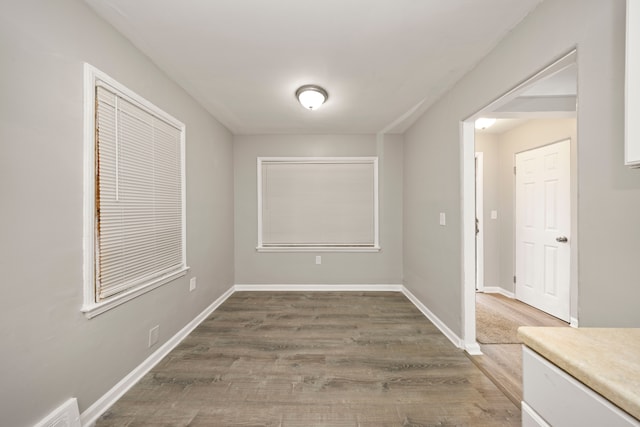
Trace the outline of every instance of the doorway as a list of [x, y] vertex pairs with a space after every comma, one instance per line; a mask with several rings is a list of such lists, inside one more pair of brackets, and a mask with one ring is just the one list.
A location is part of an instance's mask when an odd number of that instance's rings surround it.
[[[569, 228], [569, 153], [571, 139], [561, 139], [565, 136], [575, 139], [575, 118], [549, 118], [513, 121], [505, 124], [514, 126], [487, 133], [478, 130], [475, 135], [475, 149], [483, 151], [484, 165], [484, 189], [485, 221], [480, 225], [485, 235], [485, 288], [475, 293], [476, 337], [482, 355], [472, 356], [472, 361], [517, 405], [522, 399], [521, 343], [516, 332], [519, 326], [543, 326], [568, 327], [567, 323], [534, 307], [538, 303], [527, 298], [518, 288], [524, 286], [526, 291], [544, 290], [532, 296], [544, 299], [558, 293], [559, 283], [565, 279], [567, 313], [569, 309], [568, 291], [569, 287], [568, 276], [559, 278], [558, 246], [562, 244], [555, 241], [561, 231]], [[553, 233], [551, 242], [540, 241], [527, 235], [523, 237], [519, 231], [538, 231], [535, 227], [542, 228], [542, 235]], [[521, 263], [522, 247], [543, 252], [533, 262]], [[525, 273], [516, 271], [524, 266], [531, 277], [526, 281]], [[547, 281], [537, 284], [533, 279]], [[560, 168], [565, 175], [558, 177]], [[520, 279], [512, 282], [514, 275]], [[568, 243], [562, 249], [568, 251]], [[523, 222], [527, 227], [517, 226]], [[567, 261], [565, 268], [570, 269]]]
[[[569, 117], [576, 118], [576, 106], [577, 92], [572, 96], [548, 96], [545, 92], [552, 88], [566, 75], [563, 71], [573, 68], [575, 86], [576, 62], [576, 50], [570, 52], [470, 117], [461, 124], [463, 201], [463, 339], [465, 348], [469, 354], [482, 354], [476, 338], [475, 298], [479, 270], [477, 266], [476, 233], [476, 154], [474, 121], [481, 117], [494, 117], [511, 120], [517, 119], [521, 120], [546, 119], [554, 117]], [[570, 180], [571, 186], [571, 222], [567, 245], [572, 256], [569, 270], [570, 282], [570, 317], [572, 325], [577, 325], [577, 265], [575, 261], [577, 253], [576, 204], [577, 193], [575, 189], [577, 171], [572, 167]], [[485, 275], [483, 284], [485, 289], [495, 286], [502, 287], [507, 295], [511, 292], [512, 297], [516, 292], [514, 278], [516, 270], [514, 265], [511, 270], [510, 283], [506, 283], [503, 276], [502, 282], [495, 284], [489, 282]], [[511, 237], [511, 248], [501, 248], [501, 253], [507, 261], [515, 264], [515, 237]], [[485, 223], [495, 217], [504, 219], [504, 212], [499, 209], [493, 209], [485, 203]], [[577, 138], [573, 138], [570, 143], [571, 147], [571, 164], [575, 166]], [[485, 247], [485, 259], [491, 252]], [[485, 224], [480, 223], [480, 232], [483, 232]], [[514, 225], [508, 231], [515, 234]], [[509, 271], [508, 265], [502, 272]], [[487, 169], [487, 161], [485, 157], [485, 169]], [[512, 204], [508, 209], [516, 209]], [[484, 186], [486, 192], [487, 186], [486, 180]], [[485, 243], [489, 237], [485, 234]]]

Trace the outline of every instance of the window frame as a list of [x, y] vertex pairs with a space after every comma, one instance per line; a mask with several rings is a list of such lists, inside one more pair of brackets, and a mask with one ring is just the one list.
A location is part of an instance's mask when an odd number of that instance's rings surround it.
[[[186, 128], [184, 124], [106, 74], [85, 62], [84, 67], [84, 162], [83, 229], [83, 303], [81, 310], [87, 318], [92, 318], [135, 298], [187, 274], [189, 269], [187, 265], [186, 228], [186, 163], [185, 150]], [[121, 97], [180, 130], [182, 233], [182, 262], [179, 268], [163, 275], [134, 286], [122, 292], [99, 301], [97, 300], [96, 277], [97, 228], [96, 211], [96, 155], [97, 150], [96, 129], [96, 87], [99, 83], [108, 87]]]
[[[257, 214], [258, 242], [256, 248], [257, 252], [366, 252], [380, 252], [381, 250], [379, 239], [379, 176], [378, 157], [374, 156], [369, 156], [365, 157], [257, 157]], [[263, 237], [263, 197], [262, 174], [263, 164], [266, 162], [274, 162], [300, 164], [308, 163], [311, 164], [336, 164], [361, 163], [372, 164], [374, 169], [373, 185], [374, 197], [374, 241], [373, 246], [364, 246], [360, 245], [346, 246], [306, 246], [297, 244], [286, 246], [264, 246]]]

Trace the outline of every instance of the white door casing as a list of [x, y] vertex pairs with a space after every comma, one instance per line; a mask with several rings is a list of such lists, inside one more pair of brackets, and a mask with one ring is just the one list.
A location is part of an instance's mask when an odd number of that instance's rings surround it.
[[541, 310], [568, 322], [570, 318], [570, 254], [569, 233], [571, 229], [570, 210], [570, 139], [516, 154], [516, 277], [516, 298]]

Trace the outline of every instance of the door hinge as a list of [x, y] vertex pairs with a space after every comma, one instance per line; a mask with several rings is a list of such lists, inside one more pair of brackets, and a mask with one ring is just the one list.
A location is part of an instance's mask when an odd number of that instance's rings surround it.
[[513, 278], [513, 282], [515, 285], [516, 281], [516, 277], [514, 274]]
[[516, 173], [516, 165], [515, 167], [514, 165], [513, 170], [514, 176]]

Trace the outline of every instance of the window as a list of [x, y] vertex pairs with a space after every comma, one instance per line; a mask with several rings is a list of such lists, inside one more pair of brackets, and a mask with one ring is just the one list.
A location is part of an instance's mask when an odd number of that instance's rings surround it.
[[377, 157], [349, 157], [345, 158], [258, 158], [258, 251], [378, 251], [378, 180]]
[[85, 295], [83, 310], [90, 318], [170, 281], [186, 273], [185, 228], [184, 125], [166, 113], [91, 66], [85, 65]]

